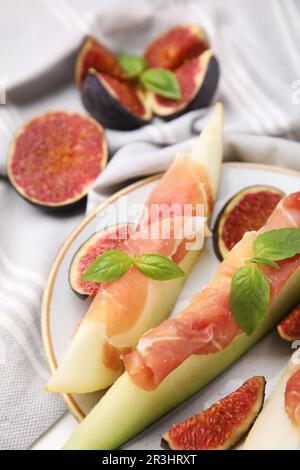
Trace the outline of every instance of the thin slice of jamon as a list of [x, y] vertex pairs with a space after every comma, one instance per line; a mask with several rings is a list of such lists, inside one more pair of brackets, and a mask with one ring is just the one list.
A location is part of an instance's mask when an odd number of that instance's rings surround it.
[[[212, 199], [211, 190], [205, 171], [188, 156], [178, 156], [173, 162], [170, 168], [155, 187], [147, 201], [145, 214], [140, 225], [123, 244], [122, 250], [132, 254], [140, 255], [144, 253], [155, 253], [174, 258], [178, 264], [185, 253], [182, 249], [181, 242], [177, 237], [177, 233], [174, 220], [177, 220], [179, 226], [181, 225], [183, 206], [189, 203], [193, 208], [197, 204], [203, 204], [208, 210], [207, 201]], [[119, 335], [130, 329], [137, 321], [147, 301], [148, 287], [154, 282], [149, 278], [143, 275], [133, 267], [121, 278], [117, 281], [103, 284], [86, 315], [86, 319], [98, 322], [105, 322], [105, 334], [108, 339], [115, 335]], [[160, 213], [155, 211], [154, 203], [163, 209]], [[171, 209], [175, 206], [175, 214]], [[203, 185], [199, 184], [203, 180]]]
[[296, 192], [289, 195], [285, 197], [279, 202], [277, 207], [272, 214], [269, 219], [267, 223], [260, 231], [268, 231], [274, 229], [282, 228], [287, 227], [300, 227], [300, 192]]
[[[116, 281], [108, 283], [104, 283], [101, 289], [96, 296], [87, 313], [85, 320], [90, 320], [97, 323], [103, 323], [106, 339], [109, 340], [113, 337], [120, 335], [129, 330], [138, 320], [143, 311], [145, 305], [147, 301], [148, 292], [149, 288], [157, 282], [142, 274], [133, 266], [128, 272]], [[156, 221], [152, 225], [144, 226], [139, 230], [132, 233], [130, 237], [124, 241], [123, 250], [131, 254], [133, 253], [138, 256], [144, 253], [155, 253], [171, 258], [177, 254], [177, 249], [181, 244], [181, 240], [177, 238], [177, 229], [180, 229], [182, 217], [175, 217]], [[161, 237], [158, 238], [150, 238], [151, 230]], [[130, 346], [130, 339], [128, 344], [120, 345], [124, 347]], [[153, 225], [158, 228], [153, 230]]]
[[[186, 215], [206, 215], [213, 210], [213, 197], [208, 175], [206, 170], [191, 159], [189, 155], [183, 155], [175, 159], [169, 169], [164, 175], [152, 192], [147, 202], [146, 209], [142, 217], [141, 224], [150, 223], [154, 223], [159, 217], [160, 219], [172, 216], [182, 216], [184, 209]], [[201, 204], [203, 210], [202, 214], [198, 214], [197, 209], [201, 208]]]
[[291, 376], [287, 382], [285, 392], [285, 409], [291, 422], [295, 426], [300, 430], [300, 368]]
[[[231, 281], [234, 272], [244, 264], [245, 260], [252, 256], [252, 243], [260, 232], [282, 227], [300, 227], [300, 192], [289, 195], [281, 200], [265, 225], [259, 232], [248, 232], [238, 244], [234, 247], [221, 264], [214, 279], [199, 294], [195, 296], [190, 305], [176, 317], [165, 322], [143, 335], [138, 344], [137, 350], [124, 355], [124, 360], [127, 371], [135, 383], [146, 390], [154, 390], [164, 378], [192, 354], [211, 354], [225, 348], [240, 333], [240, 329], [236, 323], [230, 311], [229, 300]], [[296, 255], [292, 258], [278, 262], [280, 269], [268, 267], [260, 267], [268, 280], [271, 288], [271, 303], [278, 294], [291, 275], [300, 264], [300, 256]]]

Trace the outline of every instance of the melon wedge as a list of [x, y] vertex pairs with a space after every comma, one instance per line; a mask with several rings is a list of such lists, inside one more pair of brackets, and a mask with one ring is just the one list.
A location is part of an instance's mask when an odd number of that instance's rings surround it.
[[117, 448], [184, 401], [196, 393], [214, 379], [259, 341], [300, 299], [299, 285], [300, 281], [300, 268], [298, 268], [289, 279], [271, 306], [267, 315], [263, 321], [250, 337], [243, 334], [238, 335], [228, 347], [217, 353], [199, 356], [193, 355], [185, 361], [171, 373], [166, 378], [154, 391], [146, 391], [134, 384], [131, 380], [127, 372], [122, 375], [78, 427], [65, 446], [65, 449], [100, 449], [107, 450]]
[[256, 421], [245, 442], [242, 450], [300, 450], [300, 429], [292, 424], [285, 409], [285, 395], [286, 385], [291, 376], [300, 369], [300, 349], [293, 354], [293, 355], [284, 373]]
[[[123, 371], [122, 366], [111, 367], [107, 362], [107, 343], [109, 348], [126, 348], [135, 346], [142, 334], [150, 328], [162, 322], [169, 314], [172, 309], [183, 286], [185, 278], [163, 282], [151, 281], [147, 278], [147, 286], [144, 305], [138, 319], [128, 329], [107, 337], [108, 326], [105, 300], [102, 293], [98, 293], [89, 310], [74, 337], [61, 364], [50, 380], [46, 388], [49, 391], [79, 393], [87, 393], [106, 388], [112, 384]], [[211, 195], [214, 200], [217, 194], [223, 150], [223, 106], [218, 102], [207, 126], [196, 143], [190, 155], [185, 156], [192, 165], [196, 165], [200, 170], [198, 177], [197, 189], [208, 181], [211, 191]], [[190, 198], [190, 181], [185, 182], [181, 172], [180, 177], [173, 181], [173, 186], [167, 178], [165, 178], [166, 186], [158, 186], [165, 193], [160, 197], [159, 192], [156, 196], [155, 202], [164, 203], [173, 197], [179, 199], [180, 204], [189, 202], [188, 196], [186, 201], [180, 200], [180, 190], [184, 184]], [[133, 305], [138, 301], [144, 288], [144, 281], [140, 278], [136, 278], [127, 297], [128, 311], [129, 316], [134, 309]], [[179, 264], [188, 275], [202, 250], [191, 249], [185, 253]], [[166, 176], [170, 175], [170, 169]]]

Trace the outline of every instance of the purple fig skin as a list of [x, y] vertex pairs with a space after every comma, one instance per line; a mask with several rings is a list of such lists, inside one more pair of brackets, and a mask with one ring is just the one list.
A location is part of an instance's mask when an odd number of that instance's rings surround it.
[[136, 129], [150, 122], [150, 120], [142, 119], [131, 113], [116, 99], [108, 91], [97, 77], [95, 74], [88, 74], [83, 83], [82, 90], [82, 97], [83, 103], [88, 112], [99, 122], [105, 127], [107, 128], [119, 130], [131, 130]]
[[218, 82], [219, 82], [220, 72], [219, 62], [215, 56], [212, 56], [209, 61], [205, 77], [201, 86], [197, 94], [191, 102], [187, 104], [187, 106], [178, 112], [165, 116], [158, 116], [166, 121], [170, 121], [176, 118], [181, 116], [187, 112], [207, 107], [211, 102], [217, 88]]

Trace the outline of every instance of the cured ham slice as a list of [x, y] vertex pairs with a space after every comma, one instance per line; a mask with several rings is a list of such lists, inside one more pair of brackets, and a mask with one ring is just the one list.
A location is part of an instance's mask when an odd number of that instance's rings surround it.
[[[109, 387], [123, 371], [123, 365], [120, 359], [121, 354], [135, 346], [142, 334], [150, 328], [159, 324], [169, 315], [184, 283], [184, 278], [161, 282], [150, 279], [133, 267], [126, 274], [116, 281], [102, 285], [74, 336], [60, 366], [50, 380], [47, 389], [51, 391], [85, 393]], [[191, 240], [187, 243], [185, 230], [179, 238], [176, 233], [176, 220], [186, 218], [179, 214], [185, 210], [185, 205], [189, 205], [190, 217], [198, 216], [197, 206], [203, 207], [205, 215], [209, 217], [217, 190], [223, 150], [223, 105], [217, 104], [210, 122], [204, 130], [191, 153], [178, 156], [152, 192], [147, 202], [145, 211], [136, 229], [124, 243], [123, 250], [139, 255], [143, 253], [156, 253], [172, 258], [188, 275], [203, 247], [194, 245], [199, 241]], [[163, 236], [165, 224], [172, 227], [168, 237]], [[153, 231], [160, 236], [152, 237], [152, 227], [159, 229]], [[158, 204], [162, 211], [155, 212]]]
[[[240, 242], [234, 247], [221, 264], [214, 279], [201, 291], [194, 298], [189, 306], [175, 317], [164, 322], [159, 326], [144, 334], [137, 345], [137, 350], [123, 355], [124, 362], [128, 373], [135, 384], [146, 390], [154, 390], [172, 371], [193, 354], [202, 355], [215, 353], [227, 347], [237, 335], [241, 332], [230, 311], [229, 301], [231, 281], [235, 271], [244, 264], [245, 260], [252, 256], [252, 244], [258, 234], [275, 228], [292, 227], [300, 227], [300, 191], [286, 197], [279, 203], [264, 227], [259, 232], [248, 232]], [[268, 267], [260, 267], [269, 282], [271, 290], [271, 304], [277, 296], [289, 278], [300, 265], [300, 255], [278, 262], [280, 269]]]
[[292, 424], [297, 427], [300, 432], [300, 369], [295, 372], [292, 375], [288, 380], [286, 385], [285, 394], [285, 409]]

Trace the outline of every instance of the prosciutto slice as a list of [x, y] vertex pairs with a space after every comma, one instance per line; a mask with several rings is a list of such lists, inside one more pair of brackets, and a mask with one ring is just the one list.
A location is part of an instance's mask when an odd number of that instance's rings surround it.
[[[138, 343], [137, 350], [123, 355], [125, 366], [133, 382], [145, 390], [153, 390], [176, 368], [185, 360], [193, 354], [213, 354], [227, 347], [241, 331], [234, 319], [230, 310], [229, 301], [231, 281], [235, 271], [244, 264], [245, 260], [252, 256], [252, 243], [259, 233], [277, 228], [292, 227], [300, 227], [300, 191], [286, 197], [280, 201], [264, 227], [259, 232], [248, 232], [238, 244], [234, 247], [221, 264], [214, 279], [194, 297], [190, 305], [178, 315], [144, 334]], [[270, 303], [275, 298], [291, 275], [300, 264], [300, 255], [279, 262], [280, 270], [270, 267], [260, 267], [270, 284], [271, 296]]]
[[285, 392], [285, 409], [288, 415], [290, 420], [296, 427], [300, 429], [300, 368], [291, 376], [287, 382]]

